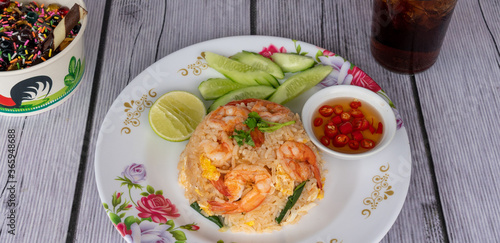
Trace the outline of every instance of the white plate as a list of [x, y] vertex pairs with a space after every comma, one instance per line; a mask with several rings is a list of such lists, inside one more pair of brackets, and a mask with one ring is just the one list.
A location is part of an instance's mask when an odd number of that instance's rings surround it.
[[[169, 55], [149, 67], [135, 78], [116, 99], [103, 122], [97, 142], [95, 165], [96, 177], [99, 194], [108, 215], [127, 241], [141, 242], [173, 242], [177, 240], [189, 242], [265, 242], [378, 242], [383, 238], [395, 221], [403, 205], [409, 185], [411, 169], [411, 157], [408, 137], [398, 113], [394, 108], [398, 123], [398, 129], [392, 143], [383, 151], [370, 158], [357, 161], [340, 161], [323, 154], [328, 172], [326, 176], [324, 199], [295, 225], [285, 226], [282, 230], [271, 233], [255, 234], [219, 232], [217, 226], [204, 218], [190, 207], [182, 189], [177, 181], [178, 172], [177, 167], [179, 156], [188, 142], [169, 142], [158, 137], [149, 126], [147, 114], [152, 103], [161, 95], [171, 90], [182, 90], [191, 92], [202, 98], [197, 89], [200, 82], [213, 77], [223, 76], [207, 66], [201, 52], [209, 51], [228, 56], [243, 50], [258, 52], [280, 51], [305, 53], [321, 63], [334, 66], [334, 71], [320, 84], [287, 104], [293, 111], [299, 113], [306, 99], [315, 92], [325, 86], [344, 84], [363, 86], [372, 90], [384, 98], [394, 107], [388, 97], [372, 79], [346, 60], [314, 45], [282, 38], [259, 36], [240, 36], [212, 40], [190, 46]], [[134, 162], [138, 168], [131, 174], [123, 173]], [[146, 197], [148, 186], [154, 188], [154, 194]], [[125, 182], [116, 179], [125, 177], [134, 181]], [[150, 218], [154, 222], [142, 221], [141, 217]], [[135, 204], [143, 208], [140, 212]], [[205, 102], [206, 108], [211, 103]]]

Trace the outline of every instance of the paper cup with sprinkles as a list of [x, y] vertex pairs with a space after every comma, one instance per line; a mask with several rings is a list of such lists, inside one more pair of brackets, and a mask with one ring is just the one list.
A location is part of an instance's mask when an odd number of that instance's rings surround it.
[[85, 71], [84, 40], [83, 36], [87, 22], [85, 5], [82, 0], [60, 0], [16, 1], [0, 0], [0, 114], [8, 116], [24, 116], [37, 114], [51, 109], [68, 99], [78, 86]]

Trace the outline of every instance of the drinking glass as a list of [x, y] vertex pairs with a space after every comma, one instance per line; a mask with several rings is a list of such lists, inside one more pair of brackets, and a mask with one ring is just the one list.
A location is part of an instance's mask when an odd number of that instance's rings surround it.
[[389, 70], [401, 73], [412, 74], [426, 70], [434, 64], [438, 57], [457, 0], [373, 0], [373, 7], [372, 29], [371, 44], [371, 51], [373, 56], [379, 64]]

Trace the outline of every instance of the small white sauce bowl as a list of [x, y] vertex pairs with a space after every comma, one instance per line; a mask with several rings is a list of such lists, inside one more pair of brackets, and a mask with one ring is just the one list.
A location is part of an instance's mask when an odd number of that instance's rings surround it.
[[[327, 154], [339, 159], [348, 160], [359, 160], [373, 155], [381, 151], [390, 144], [396, 133], [396, 119], [391, 107], [384, 99], [372, 91], [358, 86], [350, 85], [337, 85], [322, 89], [310, 97], [305, 104], [302, 111], [302, 119], [305, 129], [312, 141], [319, 149]], [[313, 116], [320, 106], [326, 102], [333, 99], [343, 97], [359, 99], [363, 103], [368, 103], [376, 109], [382, 117], [384, 128], [381, 141], [373, 148], [365, 152], [354, 154], [349, 154], [335, 151], [323, 145], [315, 135], [313, 131], [312, 125]]]

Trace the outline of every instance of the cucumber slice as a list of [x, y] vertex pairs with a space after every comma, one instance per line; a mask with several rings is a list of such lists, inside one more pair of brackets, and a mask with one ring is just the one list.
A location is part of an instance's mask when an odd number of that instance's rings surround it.
[[300, 73], [294, 75], [289, 78], [284, 82], [268, 100], [280, 104], [284, 104], [298, 96], [313, 87], [327, 77], [333, 69], [331, 66], [319, 65]]
[[[262, 56], [262, 55], [255, 53], [246, 51], [242, 51], [230, 57], [232, 59], [243, 63], [251, 66], [259, 70], [265, 71], [273, 76], [278, 79], [284, 79], [284, 74], [280, 67], [275, 63], [268, 58]], [[277, 83], [271, 84], [275, 87], [279, 87], [279, 82], [275, 82]]]
[[261, 99], [265, 99], [275, 92], [275, 88], [268, 86], [261, 85], [259, 86], [251, 86], [235, 90], [228, 93], [215, 100], [213, 104], [208, 108], [208, 113], [214, 110], [220, 106], [224, 105], [231, 101], [252, 98]]
[[231, 91], [242, 88], [247, 86], [237, 83], [229, 79], [217, 78], [211, 78], [207, 80], [202, 82], [201, 82], [198, 88], [202, 96], [205, 100], [211, 100], [216, 99], [225, 94]]
[[211, 52], [205, 52], [205, 59], [208, 65], [216, 70], [221, 73], [228, 78], [238, 83], [245, 85], [266, 85], [271, 86], [272, 83], [277, 82], [275, 78], [270, 74], [260, 70], [254, 68], [248, 65], [228, 58]]
[[315, 63], [314, 59], [313, 58], [292, 53], [274, 53], [271, 57], [274, 62], [285, 72], [297, 72], [305, 70], [311, 68]]

